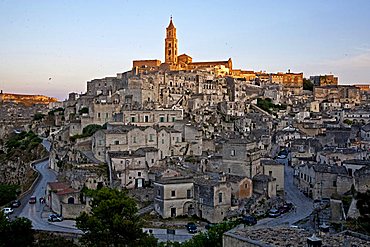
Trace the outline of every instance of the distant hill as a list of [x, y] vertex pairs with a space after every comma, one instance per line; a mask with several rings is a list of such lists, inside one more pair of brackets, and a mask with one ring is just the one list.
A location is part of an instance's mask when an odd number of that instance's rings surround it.
[[0, 103], [5, 102], [11, 102], [25, 104], [25, 105], [42, 104], [46, 105], [52, 102], [56, 102], [59, 101], [55, 98], [41, 95], [27, 95], [21, 94], [5, 93], [1, 92], [0, 95]]

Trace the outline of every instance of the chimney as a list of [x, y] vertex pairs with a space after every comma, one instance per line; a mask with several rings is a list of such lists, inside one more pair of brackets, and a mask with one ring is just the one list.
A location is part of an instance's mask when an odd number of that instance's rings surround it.
[[307, 238], [307, 246], [310, 247], [321, 247], [322, 245], [322, 239], [321, 239], [315, 236], [317, 235], [313, 234], [312, 236]]

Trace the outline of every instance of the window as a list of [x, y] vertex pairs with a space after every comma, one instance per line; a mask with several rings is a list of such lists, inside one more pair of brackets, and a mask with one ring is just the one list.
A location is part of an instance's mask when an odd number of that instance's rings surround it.
[[149, 134], [149, 142], [153, 142], [154, 140], [154, 134]]
[[164, 144], [164, 139], [160, 140], [162, 141], [162, 144]]
[[174, 197], [176, 196], [176, 193], [174, 189], [172, 192], [171, 190], [171, 196]]
[[337, 187], [337, 181], [333, 181], [333, 187]]
[[219, 203], [222, 203], [222, 193], [219, 193], [218, 195], [218, 199]]
[[175, 122], [176, 118], [174, 117], [172, 117], [172, 122]]
[[248, 184], [246, 184], [244, 186], [246, 190], [248, 188]]
[[97, 117], [100, 118], [100, 113], [97, 113]]
[[352, 169], [350, 167], [348, 170], [348, 175], [352, 177]]
[[149, 122], [149, 116], [145, 116], [144, 119], [145, 122]]
[[179, 137], [176, 137], [176, 142], [179, 142]]
[[113, 143], [116, 145], [119, 145], [119, 140], [117, 140]]
[[157, 191], [157, 195], [160, 196], [161, 194], [159, 188]]
[[231, 150], [231, 156], [235, 156], [235, 150]]
[[160, 118], [160, 122], [164, 122], [164, 117], [162, 115]]
[[154, 159], [151, 159], [151, 163], [153, 164], [154, 163]]
[[131, 122], [135, 122], [135, 117], [131, 117]]
[[136, 143], [136, 137], [134, 135], [133, 139], [133, 143]]
[[189, 188], [187, 191], [187, 199], [191, 198], [192, 194], [191, 196], [191, 190]]
[[141, 177], [141, 172], [138, 172], [138, 176]]

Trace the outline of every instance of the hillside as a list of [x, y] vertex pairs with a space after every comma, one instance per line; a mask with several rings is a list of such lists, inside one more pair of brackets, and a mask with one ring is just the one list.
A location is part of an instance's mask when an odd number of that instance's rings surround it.
[[40, 104], [44, 104], [44, 105], [48, 104], [52, 102], [56, 102], [59, 101], [55, 98], [41, 95], [25, 95], [21, 94], [3, 93], [1, 91], [0, 96], [0, 103], [3, 102], [10, 102], [19, 103], [27, 105]]

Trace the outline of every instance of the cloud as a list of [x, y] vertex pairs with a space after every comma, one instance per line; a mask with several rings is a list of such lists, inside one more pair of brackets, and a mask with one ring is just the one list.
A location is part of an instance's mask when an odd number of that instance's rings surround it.
[[362, 69], [367, 68], [365, 69], [370, 69], [370, 48], [368, 51], [355, 55], [348, 55], [346, 54], [344, 58], [329, 61], [325, 64], [332, 67], [344, 68], [348, 69], [349, 68], [358, 69]]

